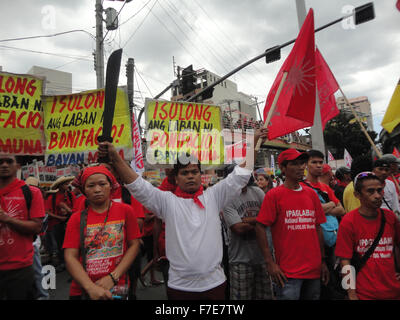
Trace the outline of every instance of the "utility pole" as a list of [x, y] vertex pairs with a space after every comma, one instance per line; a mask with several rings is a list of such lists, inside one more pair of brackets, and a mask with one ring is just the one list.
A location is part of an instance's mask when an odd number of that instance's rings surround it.
[[96, 0], [95, 10], [96, 14], [96, 50], [95, 55], [96, 65], [95, 65], [97, 84], [97, 89], [104, 88], [104, 60], [103, 37], [103, 8], [101, 0]]
[[[316, 101], [314, 119], [314, 123], [311, 129], [312, 148], [321, 151], [325, 156], [325, 146], [322, 127], [321, 116], [320, 105], [318, 93], [318, 88], [316, 88]], [[306, 17], [306, 11], [305, 0], [296, 0], [296, 5], [299, 27], [300, 30]]]
[[136, 111], [134, 108], [134, 59], [129, 57], [126, 66], [127, 87], [127, 91], [128, 97], [129, 107], [131, 111], [131, 115], [134, 111], [136, 117]]

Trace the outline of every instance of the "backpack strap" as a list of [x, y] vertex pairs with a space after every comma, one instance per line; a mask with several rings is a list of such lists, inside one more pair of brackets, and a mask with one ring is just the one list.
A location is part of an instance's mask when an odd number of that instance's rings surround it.
[[320, 189], [312, 186], [312, 185], [308, 183], [304, 180], [302, 182], [309, 187], [316, 191], [322, 198], [327, 203], [331, 201], [329, 198], [329, 195]]
[[357, 266], [356, 267], [356, 272], [358, 273], [365, 264], [375, 250], [383, 234], [386, 220], [385, 217], [384, 211], [381, 209], [379, 209], [381, 213], [381, 223], [380, 228], [377, 235], [372, 244], [366, 252], [360, 259]]
[[73, 200], [72, 193], [69, 191], [67, 191], [67, 195], [70, 201], [71, 206], [73, 206], [74, 205]]
[[28, 212], [28, 216], [29, 214], [32, 202], [32, 193], [28, 185], [24, 184], [26, 185], [21, 186], [21, 188], [23, 195], [25, 199], [26, 205]]
[[82, 265], [85, 271], [86, 271], [86, 253], [87, 255], [85, 244], [85, 231], [87, 223], [88, 207], [88, 200], [85, 200], [85, 208], [82, 212], [81, 210], [80, 223], [80, 254], [82, 258]]

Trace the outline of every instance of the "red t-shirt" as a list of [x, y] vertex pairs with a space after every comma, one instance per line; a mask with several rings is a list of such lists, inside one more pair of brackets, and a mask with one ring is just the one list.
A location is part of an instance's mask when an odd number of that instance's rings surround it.
[[[147, 221], [145, 219], [143, 229], [143, 237], [150, 236], [153, 234], [154, 218], [154, 216], [152, 219]], [[145, 215], [150, 215], [152, 214], [148, 209], [144, 208], [144, 211]]]
[[[72, 203], [69, 196], [68, 195], [61, 192], [57, 192], [57, 193], [48, 195], [50, 196], [45, 200], [45, 207], [46, 211], [49, 211], [57, 215], [62, 216], [63, 214], [60, 210], [60, 203], [63, 202], [72, 209], [74, 208], [74, 204], [76, 200], [76, 198], [75, 194], [71, 193], [71, 195]], [[50, 230], [56, 225], [62, 222], [62, 221], [56, 218], [50, 217], [49, 216], [48, 225], [48, 230]], [[55, 211], [54, 213], [53, 203], [53, 199], [54, 195], [56, 197], [55, 202]]]
[[[311, 181], [306, 180], [307, 183], [313, 187], [319, 189], [324, 192], [327, 193], [330, 200], [331, 201], [332, 201], [336, 204], [338, 204], [340, 202], [335, 195], [333, 190], [327, 185], [321, 182], [315, 183], [309, 182]], [[299, 183], [303, 186], [310, 187], [308, 186], [302, 182]]]
[[[393, 244], [400, 244], [400, 223], [393, 212], [385, 209], [383, 209], [385, 213], [386, 223], [382, 237], [377, 247], [364, 266], [357, 275], [356, 282], [356, 292], [359, 298], [365, 300], [374, 299], [400, 299], [400, 281], [397, 281], [395, 275], [395, 268], [393, 252]], [[357, 208], [344, 216], [339, 227], [336, 246], [335, 255], [342, 258], [351, 259], [354, 251], [358, 252], [362, 256], [373, 242], [379, 230], [381, 222], [381, 215], [380, 210], [377, 218], [373, 220], [369, 220], [360, 215]]]
[[[105, 227], [104, 224], [107, 212], [99, 213], [94, 212], [90, 207], [88, 211], [85, 244], [87, 248], [87, 263], [86, 270], [91, 280], [95, 282], [113, 271], [122, 259], [127, 249], [128, 241], [135, 239], [140, 238], [140, 233], [136, 218], [131, 207], [120, 203], [113, 202], [108, 214], [108, 218]], [[63, 248], [80, 248], [80, 220], [81, 212], [77, 212], [73, 214], [68, 223], [65, 236]], [[72, 280], [70, 291], [71, 296], [82, 295], [82, 290], [76, 282]], [[96, 235], [103, 229], [102, 234], [96, 237], [101, 241], [88, 248], [89, 244], [95, 242]], [[120, 284], [125, 284], [125, 276], [120, 279]]]
[[166, 252], [165, 233], [165, 224], [163, 221], [162, 225], [158, 241], [158, 252], [160, 257], [166, 256]]
[[267, 226], [270, 226], [275, 250], [276, 262], [284, 273], [288, 278], [309, 279], [313, 279], [320, 278], [321, 272], [321, 250], [317, 233], [316, 226], [326, 222], [326, 219], [319, 200], [314, 190], [308, 187], [302, 187], [300, 191], [291, 190], [282, 185], [269, 191], [265, 197], [259, 213], [257, 217], [257, 221]]
[[[33, 240], [33, 234], [25, 235], [17, 232], [10, 228], [8, 225], [0, 223], [0, 270], [10, 270], [24, 268], [33, 264], [33, 248], [32, 244]], [[43, 218], [45, 215], [44, 202], [41, 191], [38, 188], [30, 187], [32, 195], [31, 207], [29, 213], [28, 213], [25, 199], [21, 187], [26, 183], [16, 178], [10, 185], [0, 190], [0, 203], [1, 207], [7, 215], [20, 220], [29, 220], [33, 218]]]

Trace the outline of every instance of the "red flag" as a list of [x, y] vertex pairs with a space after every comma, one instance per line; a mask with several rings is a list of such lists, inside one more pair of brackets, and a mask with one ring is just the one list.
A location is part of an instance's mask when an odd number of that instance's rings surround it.
[[395, 146], [392, 154], [397, 158], [400, 158], [400, 153], [396, 147]]
[[400, 12], [400, 0], [397, 0], [396, 5], [397, 8]]
[[324, 129], [327, 122], [331, 119], [338, 115], [340, 111], [337, 107], [335, 98], [334, 93], [340, 88], [328, 65], [317, 48], [315, 52], [316, 78], [317, 85], [318, 91], [318, 95], [320, 104], [321, 118], [322, 128]]
[[333, 156], [328, 149], [328, 162], [332, 161], [336, 161], [335, 160]]
[[284, 72], [288, 72], [287, 80], [285, 82], [277, 103], [275, 111], [271, 118], [268, 135], [270, 140], [309, 126], [313, 125], [315, 106], [315, 56], [314, 52], [315, 48], [314, 39], [314, 23], [313, 10], [310, 9], [291, 52], [281, 68], [269, 92], [264, 110], [264, 122], [267, 117]]

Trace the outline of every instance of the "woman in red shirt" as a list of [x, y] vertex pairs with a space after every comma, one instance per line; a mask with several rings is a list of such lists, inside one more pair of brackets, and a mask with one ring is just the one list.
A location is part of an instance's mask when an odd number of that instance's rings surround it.
[[[86, 293], [91, 300], [112, 299], [112, 289], [116, 286], [126, 286], [127, 280], [126, 273], [139, 251], [139, 244], [140, 232], [133, 209], [129, 205], [111, 201], [111, 192], [118, 185], [113, 175], [103, 166], [85, 168], [80, 178], [80, 187], [87, 199], [88, 206], [84, 211], [73, 213], [68, 224], [64, 244], [66, 266], [73, 279], [70, 290], [70, 299], [81, 299]], [[87, 210], [87, 220], [84, 230], [84, 244], [86, 255], [86, 269], [82, 263], [80, 239], [81, 217]]]

